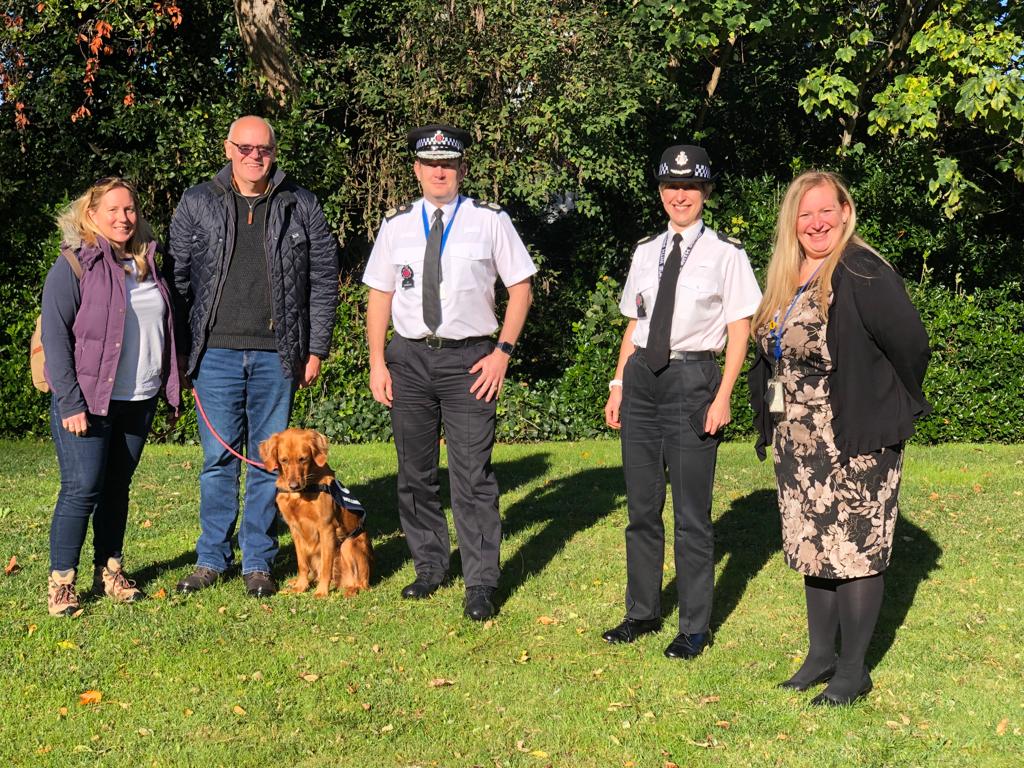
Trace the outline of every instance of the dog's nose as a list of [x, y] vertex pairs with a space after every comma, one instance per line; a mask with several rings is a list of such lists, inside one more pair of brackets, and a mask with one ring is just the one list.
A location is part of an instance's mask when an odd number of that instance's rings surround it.
[[296, 491], [300, 489], [302, 487], [301, 486], [298, 482], [294, 481], [290, 481], [289, 486], [289, 487], [292, 491]]

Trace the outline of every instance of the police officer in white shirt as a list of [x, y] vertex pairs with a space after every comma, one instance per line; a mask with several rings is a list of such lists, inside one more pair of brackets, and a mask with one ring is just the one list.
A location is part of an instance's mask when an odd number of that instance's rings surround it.
[[[662, 204], [669, 218], [667, 229], [637, 243], [620, 303], [621, 312], [629, 318], [605, 410], [606, 423], [621, 431], [621, 447], [627, 494], [628, 524], [625, 530], [627, 578], [625, 621], [602, 634], [609, 643], [629, 642], [661, 628], [660, 599], [665, 536], [662, 512], [666, 497], [665, 469], [673, 489], [674, 549], [680, 632], [664, 651], [668, 658], [687, 659], [698, 656], [711, 641], [709, 626], [713, 594], [714, 560], [711, 503], [718, 445], [722, 430], [731, 421], [730, 397], [746, 355], [751, 319], [762, 295], [742, 245], [708, 228], [702, 220], [702, 207], [712, 189], [711, 163], [704, 148], [679, 144], [665, 150], [656, 174]], [[720, 369], [715, 357], [725, 348], [724, 369]]]
[[[462, 155], [471, 142], [468, 132], [448, 125], [429, 125], [409, 132], [408, 143], [415, 156], [414, 170], [424, 197], [386, 213], [362, 279], [370, 287], [366, 330], [370, 356], [370, 387], [375, 399], [390, 408], [398, 462], [398, 498], [400, 519], [415, 565], [416, 579], [402, 591], [403, 598], [427, 598], [446, 580], [450, 558], [449, 531], [438, 495], [439, 426], [444, 422], [453, 512], [466, 586], [465, 616], [479, 621], [494, 615], [493, 593], [498, 583], [501, 530], [498, 487], [491, 464], [497, 398], [531, 302], [531, 277], [537, 270], [507, 214], [499, 206], [459, 195], [459, 186], [468, 169]], [[500, 328], [495, 313], [495, 280], [500, 277], [510, 296], [496, 344], [492, 336]], [[390, 317], [396, 333], [385, 345]]]

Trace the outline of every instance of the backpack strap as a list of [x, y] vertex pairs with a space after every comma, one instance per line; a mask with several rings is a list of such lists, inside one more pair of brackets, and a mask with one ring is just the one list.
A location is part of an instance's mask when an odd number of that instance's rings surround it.
[[75, 275], [79, 281], [82, 279], [83, 271], [82, 267], [74, 251], [70, 249], [67, 245], [62, 243], [60, 250], [61, 254], [69, 263]]

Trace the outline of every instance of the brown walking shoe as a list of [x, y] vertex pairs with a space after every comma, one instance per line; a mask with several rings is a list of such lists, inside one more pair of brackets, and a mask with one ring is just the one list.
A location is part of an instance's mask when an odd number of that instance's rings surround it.
[[222, 574], [212, 569], [202, 566], [197, 566], [191, 574], [178, 582], [176, 586], [177, 592], [181, 594], [190, 594], [212, 586], [222, 577]]
[[145, 598], [145, 594], [135, 586], [135, 582], [128, 579], [123, 572], [121, 560], [117, 558], [109, 558], [105, 566], [95, 565], [93, 584], [93, 591], [97, 594], [104, 594], [117, 602], [135, 602]]
[[79, 610], [80, 604], [75, 588], [75, 581], [76, 571], [72, 569], [61, 571], [51, 571], [48, 580], [48, 611], [51, 616], [70, 616]]

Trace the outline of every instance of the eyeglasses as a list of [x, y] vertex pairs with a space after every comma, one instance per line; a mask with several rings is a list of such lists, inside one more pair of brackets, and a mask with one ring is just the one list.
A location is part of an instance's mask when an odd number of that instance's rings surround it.
[[248, 156], [256, 151], [258, 158], [272, 155], [275, 152], [276, 146], [261, 145], [239, 144], [229, 139], [227, 141], [234, 146], [243, 157]]

